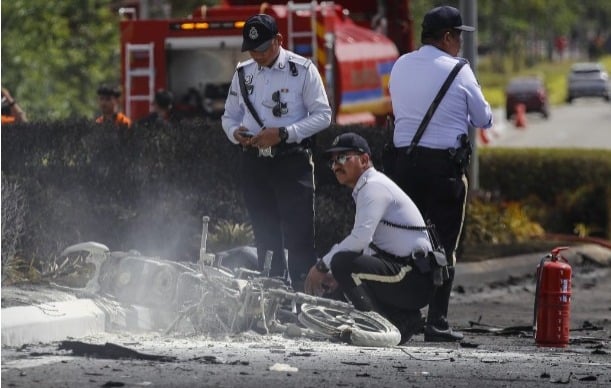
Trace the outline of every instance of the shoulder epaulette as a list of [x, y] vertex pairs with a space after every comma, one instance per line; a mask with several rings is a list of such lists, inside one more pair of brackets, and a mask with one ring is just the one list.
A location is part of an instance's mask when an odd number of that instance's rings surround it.
[[291, 55], [288, 57], [288, 61], [294, 63], [303, 67], [307, 68], [312, 62], [311, 60], [301, 56], [295, 55]]
[[237, 63], [236, 69], [238, 68], [247, 66], [253, 63], [255, 61], [252, 58], [245, 61]]

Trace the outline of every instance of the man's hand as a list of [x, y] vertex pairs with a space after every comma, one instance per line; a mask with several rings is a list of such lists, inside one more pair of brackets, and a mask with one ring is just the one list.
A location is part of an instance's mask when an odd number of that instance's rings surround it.
[[265, 148], [274, 146], [280, 143], [279, 130], [278, 128], [266, 128], [252, 138], [251, 145], [260, 148]]
[[335, 280], [333, 276], [330, 272], [326, 273], [321, 272], [317, 270], [315, 266], [312, 266], [305, 280], [304, 288], [306, 293], [312, 295], [321, 296], [325, 293], [334, 291], [338, 287], [338, 283]]
[[239, 127], [233, 134], [234, 138], [238, 141], [241, 146], [247, 147], [252, 145], [252, 141], [253, 135], [249, 132], [247, 128], [243, 127]]

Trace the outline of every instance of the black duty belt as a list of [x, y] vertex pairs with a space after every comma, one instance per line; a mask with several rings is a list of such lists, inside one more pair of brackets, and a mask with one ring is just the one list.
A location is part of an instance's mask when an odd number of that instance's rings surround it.
[[413, 267], [414, 262], [411, 256], [401, 257], [390, 253], [382, 249], [372, 242], [370, 242], [369, 247], [375, 252], [376, 256], [384, 259], [396, 262], [400, 264], [405, 264], [409, 265]]
[[[450, 149], [436, 149], [419, 146], [416, 146], [411, 152], [411, 156], [420, 156], [438, 158], [450, 158]], [[400, 153], [406, 153], [409, 147], [399, 147], [397, 148]]]
[[[303, 141], [305, 142], [300, 143], [282, 144], [284, 145], [272, 147], [271, 156], [274, 158], [279, 157], [283, 157], [291, 155], [298, 154], [306, 152], [310, 150], [309, 142]], [[263, 155], [259, 152], [259, 148], [255, 147], [242, 147], [242, 150], [246, 153], [251, 156], [260, 157], [271, 157], [268, 155]]]
[[380, 248], [372, 242], [368, 246], [375, 252], [375, 256], [385, 260], [392, 261], [404, 265], [408, 265], [412, 268], [416, 268], [419, 273], [426, 275], [432, 272], [432, 278], [434, 286], [441, 286], [445, 281], [449, 279], [449, 275], [447, 267], [447, 261], [444, 253], [431, 251], [427, 255], [422, 251], [415, 252], [406, 257], [400, 257], [392, 254]]

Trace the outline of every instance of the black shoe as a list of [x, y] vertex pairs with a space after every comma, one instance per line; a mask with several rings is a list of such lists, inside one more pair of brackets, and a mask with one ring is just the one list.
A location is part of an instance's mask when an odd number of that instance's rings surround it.
[[431, 324], [427, 323], [424, 329], [424, 340], [427, 342], [454, 342], [463, 340], [464, 336], [461, 332], [453, 331], [448, 325], [444, 328], [437, 327]]
[[389, 319], [397, 328], [401, 334], [401, 340], [399, 344], [400, 346], [410, 340], [413, 335], [422, 332], [424, 321], [419, 310], [409, 310], [407, 311], [403, 311], [397, 312], [391, 315]]

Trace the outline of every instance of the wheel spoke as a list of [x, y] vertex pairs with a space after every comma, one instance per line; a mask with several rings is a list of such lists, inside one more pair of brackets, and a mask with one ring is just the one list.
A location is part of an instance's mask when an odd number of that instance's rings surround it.
[[328, 307], [318, 306], [309, 306], [305, 312], [311, 319], [316, 321], [320, 324], [330, 326], [337, 329], [339, 326], [346, 325], [370, 332], [376, 332], [381, 329], [380, 325], [370, 318], [357, 311], [348, 312]]
[[328, 309], [323, 307], [319, 307], [311, 311], [313, 316], [326, 323], [327, 323], [334, 322], [332, 323], [338, 322], [334, 313], [335, 312], [329, 311], [332, 309]]

